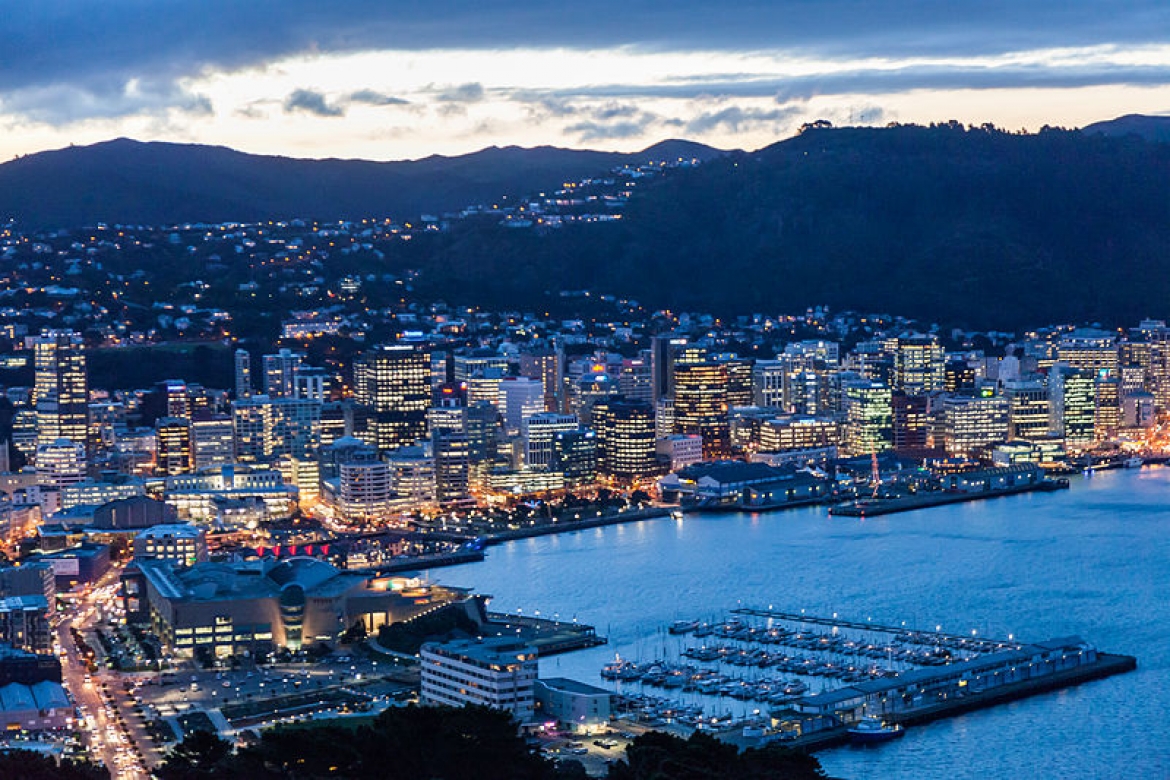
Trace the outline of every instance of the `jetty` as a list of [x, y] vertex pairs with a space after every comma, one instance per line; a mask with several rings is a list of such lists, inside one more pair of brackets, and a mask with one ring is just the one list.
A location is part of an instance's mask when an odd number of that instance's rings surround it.
[[1069, 488], [1068, 479], [1047, 479], [1039, 467], [1032, 465], [1018, 465], [945, 475], [939, 489], [887, 497], [859, 498], [829, 508], [829, 514], [856, 517], [871, 517], [938, 506], [1021, 494], [1031, 492], [1050, 492]]
[[[1077, 635], [1032, 642], [931, 631], [771, 609], [739, 608], [717, 621], [681, 620], [671, 626], [671, 634], [696, 643], [681, 649], [678, 658], [618, 659], [602, 668], [600, 676], [619, 685], [621, 707], [631, 721], [648, 726], [705, 730], [743, 748], [776, 741], [801, 750], [817, 750], [850, 741], [858, 723], [879, 721], [894, 730], [1130, 671], [1138, 665], [1133, 657], [1102, 652]], [[736, 700], [742, 703], [739, 718], [730, 714]]]

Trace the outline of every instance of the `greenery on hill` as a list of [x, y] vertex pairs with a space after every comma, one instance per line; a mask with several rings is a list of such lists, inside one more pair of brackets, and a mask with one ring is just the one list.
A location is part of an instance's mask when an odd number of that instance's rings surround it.
[[811, 304], [902, 314], [977, 327], [1012, 327], [1054, 321], [1130, 322], [1146, 314], [1165, 316], [1170, 294], [1170, 145], [1053, 129], [1030, 136], [952, 124], [928, 127], [814, 129], [756, 153], [728, 156], [649, 184], [632, 199], [621, 222], [562, 229], [546, 236], [467, 221], [449, 234], [412, 247], [414, 263], [423, 269], [420, 292], [495, 305], [514, 305], [553, 290], [586, 288], [630, 296], [653, 306], [732, 313], [798, 311]]
[[[257, 744], [236, 750], [207, 732], [195, 732], [174, 748], [155, 775], [163, 780], [196, 780], [213, 777], [247, 777], [253, 780], [315, 780], [319, 778], [366, 780], [565, 780], [585, 777], [580, 762], [568, 761], [559, 765], [530, 750], [508, 713], [481, 707], [411, 707], [387, 709], [369, 725], [354, 729], [329, 724], [305, 728], [265, 730]], [[611, 762], [608, 777], [618, 780], [805, 780], [824, 777], [816, 758], [779, 747], [739, 752], [707, 735], [698, 733], [689, 740], [651, 732], [634, 740], [627, 752], [628, 762]]]

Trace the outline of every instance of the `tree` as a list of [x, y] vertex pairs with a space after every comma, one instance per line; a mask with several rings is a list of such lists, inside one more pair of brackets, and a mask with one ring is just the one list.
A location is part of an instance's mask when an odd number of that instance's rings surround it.
[[186, 780], [208, 775], [225, 764], [232, 753], [232, 746], [211, 732], [204, 730], [197, 730], [189, 734], [169, 751], [162, 765], [158, 768], [157, 773], [162, 780]]
[[110, 776], [107, 770], [99, 765], [64, 758], [59, 765], [50, 757], [29, 750], [18, 750], [0, 752], [0, 777], [12, 780], [109, 780]]

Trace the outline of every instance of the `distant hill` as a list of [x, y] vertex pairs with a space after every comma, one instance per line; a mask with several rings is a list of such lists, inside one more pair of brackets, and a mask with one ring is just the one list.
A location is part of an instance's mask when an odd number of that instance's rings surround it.
[[1123, 136], [1134, 135], [1151, 141], [1162, 142], [1170, 142], [1170, 116], [1152, 116], [1132, 114], [1124, 116], [1111, 120], [1094, 123], [1082, 128], [1082, 132], [1086, 134], [1099, 134], [1111, 136]]
[[0, 219], [15, 217], [24, 228], [71, 227], [98, 223], [161, 224], [302, 217], [323, 219], [375, 217], [411, 218], [423, 213], [438, 213], [555, 187], [563, 182], [601, 174], [617, 165], [693, 156], [708, 160], [723, 152], [688, 141], [665, 141], [639, 153], [627, 154], [554, 148], [491, 147], [471, 154], [452, 157], [434, 156], [415, 161], [309, 160], [247, 154], [222, 147], [120, 140], [29, 155], [0, 165]]
[[1144, 316], [1170, 316], [1170, 145], [1056, 129], [1029, 136], [951, 124], [935, 127], [815, 129], [757, 152], [727, 156], [640, 187], [618, 224], [566, 228], [545, 238], [489, 225], [466, 225], [413, 250], [431, 291], [449, 298], [501, 304], [545, 291], [586, 288], [632, 296], [649, 305], [727, 313], [800, 311], [813, 304], [904, 314], [977, 327], [1012, 327], [1075, 320], [1132, 323]]

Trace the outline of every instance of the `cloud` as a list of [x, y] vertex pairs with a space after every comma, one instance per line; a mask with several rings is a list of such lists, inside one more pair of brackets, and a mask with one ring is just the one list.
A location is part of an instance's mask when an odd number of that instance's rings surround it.
[[771, 109], [747, 108], [732, 106], [716, 111], [704, 113], [686, 122], [686, 133], [700, 135], [721, 129], [735, 133], [742, 132], [754, 127], [765, 126], [775, 126], [786, 122], [800, 113], [799, 109], [791, 107]]
[[302, 112], [321, 117], [344, 117], [344, 110], [337, 106], [329, 105], [322, 93], [306, 89], [295, 89], [284, 101], [283, 106], [286, 113]]
[[213, 113], [212, 101], [206, 96], [189, 90], [171, 82], [152, 80], [131, 79], [125, 83], [89, 90], [65, 83], [22, 89], [0, 94], [0, 112], [19, 116], [31, 121], [53, 125], [66, 125], [74, 122], [92, 119], [114, 119], [141, 114], [162, 115], [173, 111], [189, 116], [205, 116]]
[[437, 91], [435, 98], [438, 102], [457, 103], [476, 103], [482, 101], [486, 95], [483, 85], [477, 82], [472, 82], [443, 88]]
[[348, 102], [377, 106], [386, 106], [409, 105], [410, 101], [381, 93], [374, 90], [366, 89], [362, 89], [348, 94]]
[[[648, 130], [661, 120], [658, 115], [648, 112], [638, 113], [634, 116], [624, 111], [606, 116], [607, 110], [603, 108], [593, 112], [595, 118], [574, 123], [565, 128], [566, 133], [577, 136], [582, 141], [591, 141], [633, 138], [646, 134]], [[609, 121], [618, 117], [621, 121]]]
[[[1086, 62], [1075, 66], [996, 67], [987, 73], [960, 67], [949, 73], [863, 71], [783, 79], [772, 73], [739, 73], [724, 63], [719, 74], [681, 75], [674, 83], [654, 85], [622, 84], [596, 87], [589, 97], [624, 102], [636, 97], [783, 96], [929, 88], [939, 83], [953, 87], [1072, 86], [1096, 84], [1170, 84], [1167, 65], [1139, 66], [1121, 56], [1139, 46], [1164, 46], [1170, 23], [1170, 4], [1162, 0], [978, 0], [960, 4], [925, 0], [738, 0], [722, 4], [703, 0], [596, 0], [587, 4], [516, 3], [509, 0], [435, 0], [430, 4], [345, 0], [324, 4], [314, 0], [215, 0], [156, 2], [145, 0], [38, 0], [5, 3], [0, 65], [0, 109], [11, 115], [54, 123], [145, 113], [155, 115], [174, 110], [194, 114], [210, 111], [210, 102], [184, 86], [204, 77], [266, 65], [292, 56], [384, 51], [550, 49], [625, 51], [639, 53], [768, 53], [798, 60], [840, 61], [873, 58], [895, 64], [915, 58], [981, 58], [1059, 48], [1106, 47], [1118, 54], [1114, 62]], [[347, 97], [290, 107], [319, 116], [339, 116], [348, 104], [397, 106], [399, 98], [359, 89]], [[435, 90], [438, 102], [464, 105], [494, 97], [503, 86], [474, 82]], [[571, 115], [580, 94], [536, 108], [546, 116]], [[148, 96], [125, 94], [126, 85], [149, 81], [153, 88]], [[472, 73], [445, 78], [484, 78]], [[631, 83], [642, 77], [631, 70]]]

